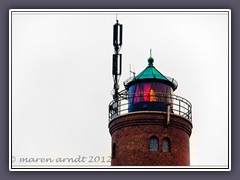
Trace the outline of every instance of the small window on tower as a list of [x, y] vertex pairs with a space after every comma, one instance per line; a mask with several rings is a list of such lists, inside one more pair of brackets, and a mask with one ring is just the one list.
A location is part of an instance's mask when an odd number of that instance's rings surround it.
[[164, 139], [163, 137], [163, 141], [162, 150], [164, 152], [170, 152], [171, 147], [170, 140], [169, 138], [165, 137]]
[[158, 151], [158, 138], [154, 136], [153, 135], [150, 139], [150, 151], [156, 151], [154, 152]]

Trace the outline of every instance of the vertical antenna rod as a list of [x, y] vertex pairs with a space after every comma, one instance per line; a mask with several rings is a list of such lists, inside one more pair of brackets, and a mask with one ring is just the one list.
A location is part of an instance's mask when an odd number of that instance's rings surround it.
[[119, 52], [122, 45], [122, 24], [119, 24], [117, 18], [116, 20], [116, 24], [113, 25], [113, 41], [114, 51], [115, 53], [113, 55], [113, 69], [112, 73], [114, 82], [114, 90], [113, 99], [116, 101], [114, 102], [118, 102], [118, 91], [119, 87], [118, 82], [121, 74], [122, 68], [122, 56]]

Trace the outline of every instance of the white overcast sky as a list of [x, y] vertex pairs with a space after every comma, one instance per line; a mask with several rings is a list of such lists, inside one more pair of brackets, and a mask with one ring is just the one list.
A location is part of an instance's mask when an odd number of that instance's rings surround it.
[[123, 45], [120, 51], [123, 55], [123, 69], [120, 84], [129, 77], [129, 65], [134, 66], [136, 74], [140, 73], [147, 65], [147, 60], [151, 47], [155, 67], [165, 75], [175, 78], [179, 85], [175, 93], [189, 100], [193, 107], [193, 131], [190, 139], [191, 155], [191, 165], [198, 165], [215, 166], [228, 164], [228, 16], [227, 12], [116, 12], [26, 12], [12, 12], [12, 153], [17, 159], [15, 163], [19, 165], [18, 158], [25, 157], [58, 157], [101, 156], [108, 157], [111, 153], [111, 138], [108, 128], [108, 105], [112, 98], [110, 93], [113, 87], [112, 73], [113, 35], [113, 25], [116, 21], [116, 13], [120, 22], [123, 26]]

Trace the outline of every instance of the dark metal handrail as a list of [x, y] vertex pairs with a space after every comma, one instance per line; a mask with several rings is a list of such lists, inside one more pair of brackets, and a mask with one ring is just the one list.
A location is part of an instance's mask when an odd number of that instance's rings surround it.
[[[109, 105], [109, 121], [110, 121], [119, 116], [122, 115], [130, 113], [130, 112], [129, 108], [133, 105], [140, 103], [144, 103], [147, 106], [153, 103], [170, 105], [170, 107], [171, 113], [179, 115], [187, 119], [191, 122], [192, 120], [192, 106], [190, 102], [186, 99], [182, 97], [173, 94], [169, 95], [171, 94], [154, 93], [154, 95], [151, 95], [148, 93], [130, 94], [129, 95], [127, 91], [121, 91], [118, 96], [117, 100], [112, 100]], [[143, 109], [143, 111], [154, 111], [150, 109], [149, 109]], [[161, 109], [154, 110], [155, 111], [162, 111], [166, 112], [165, 110]], [[135, 103], [134, 100], [138, 100]]]

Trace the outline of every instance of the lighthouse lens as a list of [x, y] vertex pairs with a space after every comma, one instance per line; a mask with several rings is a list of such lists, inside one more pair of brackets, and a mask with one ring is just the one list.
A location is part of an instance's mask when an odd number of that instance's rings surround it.
[[171, 103], [171, 99], [172, 89], [170, 86], [160, 83], [154, 82], [147, 82], [145, 83], [141, 83], [133, 85], [130, 87], [128, 92], [129, 94], [129, 111], [151, 110], [164, 110], [165, 112], [168, 103]]

